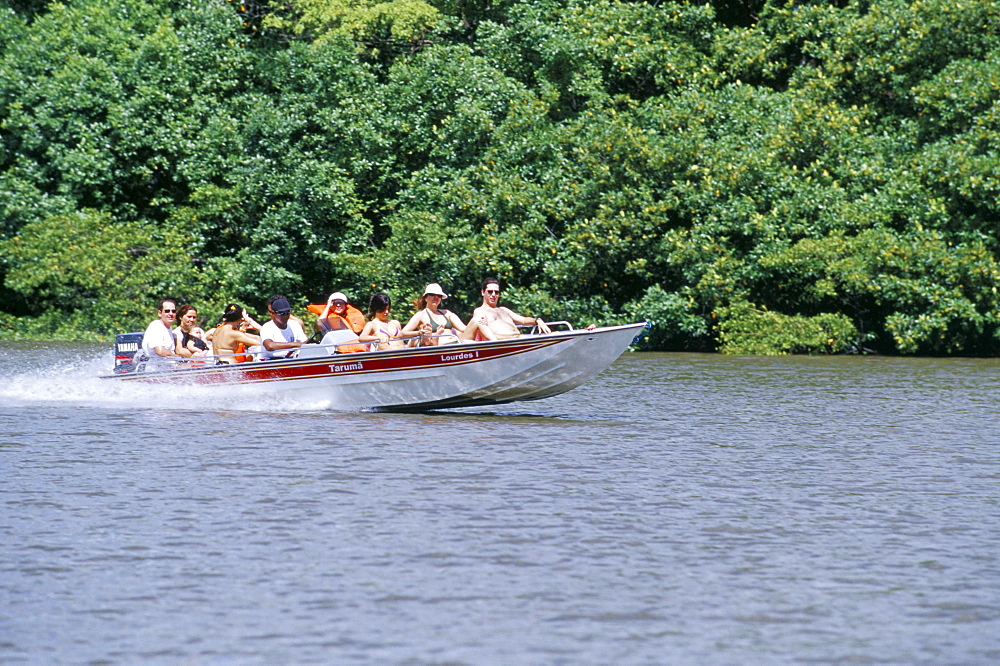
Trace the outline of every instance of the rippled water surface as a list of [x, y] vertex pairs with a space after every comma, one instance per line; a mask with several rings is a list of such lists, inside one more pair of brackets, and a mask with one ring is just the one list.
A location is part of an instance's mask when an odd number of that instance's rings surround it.
[[94, 378], [110, 364], [108, 352], [91, 346], [0, 344], [0, 663], [229, 663], [594, 664], [627, 663], [996, 663], [1000, 656], [1000, 363], [993, 360], [845, 358], [733, 358], [697, 355], [627, 354], [593, 383], [557, 398], [508, 406], [421, 414], [331, 413], [227, 391], [120, 387]]

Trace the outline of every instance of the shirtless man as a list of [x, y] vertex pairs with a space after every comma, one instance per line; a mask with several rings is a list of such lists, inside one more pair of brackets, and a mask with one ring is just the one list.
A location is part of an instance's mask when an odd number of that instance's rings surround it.
[[211, 338], [215, 355], [220, 357], [219, 362], [232, 364], [238, 362], [236, 355], [238, 345], [242, 343], [246, 347], [260, 344], [260, 336], [246, 333], [241, 327], [248, 327], [260, 329], [260, 325], [253, 321], [246, 312], [246, 310], [235, 304], [229, 304], [222, 315], [222, 323], [212, 333]]
[[546, 334], [551, 333], [550, 329], [540, 318], [521, 316], [509, 309], [498, 305], [501, 289], [497, 279], [491, 277], [484, 279], [481, 292], [484, 303], [473, 312], [473, 319], [483, 320], [493, 333], [499, 338], [513, 338], [522, 335], [516, 325], [535, 325], [541, 333]]

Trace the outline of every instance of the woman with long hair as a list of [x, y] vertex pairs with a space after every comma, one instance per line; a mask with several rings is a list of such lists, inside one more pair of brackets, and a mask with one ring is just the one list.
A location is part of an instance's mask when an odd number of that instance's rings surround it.
[[497, 339], [488, 326], [477, 320], [470, 321], [467, 327], [454, 312], [440, 307], [441, 302], [448, 297], [437, 283], [430, 283], [425, 289], [423, 294], [414, 302], [417, 312], [403, 329], [403, 333], [418, 332], [421, 336], [420, 345], [437, 345]]
[[378, 293], [371, 296], [368, 315], [369, 319], [359, 337], [362, 342], [375, 343], [373, 349], [383, 350], [405, 348], [407, 344], [406, 339], [414, 339], [420, 337], [419, 331], [403, 332], [400, 322], [396, 319], [390, 319], [391, 300], [387, 294]]

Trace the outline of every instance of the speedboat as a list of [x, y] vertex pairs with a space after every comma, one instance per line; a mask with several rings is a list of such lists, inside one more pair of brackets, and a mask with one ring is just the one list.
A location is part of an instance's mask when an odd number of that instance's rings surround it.
[[337, 411], [411, 411], [500, 404], [546, 398], [564, 393], [596, 377], [649, 330], [649, 322], [617, 326], [562, 330], [540, 335], [524, 335], [512, 339], [338, 354], [337, 344], [305, 344], [288, 358], [250, 361], [232, 364], [218, 363], [212, 359], [139, 358], [142, 332], [117, 335], [114, 373], [102, 376], [108, 381], [184, 385], [249, 385], [266, 392], [282, 392], [290, 397], [318, 401]]

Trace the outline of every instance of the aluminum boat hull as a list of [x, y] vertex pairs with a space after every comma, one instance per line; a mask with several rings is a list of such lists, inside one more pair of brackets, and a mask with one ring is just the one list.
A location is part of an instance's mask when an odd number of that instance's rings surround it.
[[527, 336], [508, 340], [332, 355], [329, 348], [313, 345], [304, 346], [296, 358], [225, 365], [167, 364], [157, 367], [149, 363], [145, 372], [130, 372], [105, 376], [108, 381], [168, 384], [227, 385], [251, 385], [269, 393], [278, 392], [293, 398], [326, 405], [334, 411], [409, 411], [498, 404], [540, 399], [564, 393], [595, 377], [617, 359], [646, 328], [645, 322], [628, 325]]

